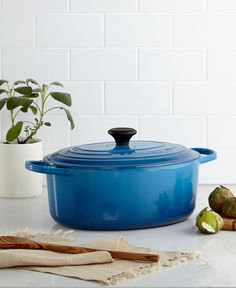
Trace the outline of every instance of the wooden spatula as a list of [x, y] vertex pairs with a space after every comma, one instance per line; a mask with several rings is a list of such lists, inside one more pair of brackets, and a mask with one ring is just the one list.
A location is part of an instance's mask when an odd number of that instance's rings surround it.
[[56, 252], [76, 254], [79, 253], [87, 253], [97, 251], [108, 251], [113, 258], [117, 258], [121, 259], [130, 260], [149, 261], [156, 262], [159, 260], [159, 256], [154, 254], [138, 253], [134, 252], [118, 251], [113, 251], [104, 249], [100, 249], [90, 248], [78, 246], [67, 246], [41, 242], [30, 240], [26, 238], [14, 236], [0, 236], [0, 249], [35, 249], [48, 250]]
[[224, 224], [222, 228], [222, 230], [235, 231], [236, 231], [236, 218], [227, 218], [223, 217]]

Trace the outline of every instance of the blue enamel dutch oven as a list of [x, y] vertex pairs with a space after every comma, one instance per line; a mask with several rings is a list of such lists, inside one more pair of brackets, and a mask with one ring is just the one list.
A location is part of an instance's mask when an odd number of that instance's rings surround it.
[[130, 141], [131, 137], [136, 134], [136, 130], [129, 128], [113, 128], [107, 132], [114, 137], [115, 142], [96, 143], [66, 148], [47, 156], [41, 161], [26, 161], [26, 169], [36, 172], [47, 174], [47, 179], [50, 213], [55, 221], [67, 227], [96, 230], [113, 230], [155, 227], [175, 223], [186, 219], [194, 211], [197, 188], [199, 164], [211, 161], [216, 159], [216, 153], [212, 150], [204, 148], [194, 148], [190, 149], [180, 145], [169, 143], [153, 141]]

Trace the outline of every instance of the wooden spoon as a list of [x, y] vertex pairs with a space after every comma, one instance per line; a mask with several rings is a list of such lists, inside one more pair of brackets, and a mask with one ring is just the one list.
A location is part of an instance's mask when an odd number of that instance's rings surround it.
[[26, 238], [15, 236], [0, 236], [0, 249], [35, 249], [48, 250], [56, 252], [76, 254], [79, 253], [87, 253], [97, 251], [108, 251], [112, 257], [122, 259], [128, 260], [151, 261], [156, 262], [159, 260], [159, 256], [154, 254], [142, 253], [133, 252], [119, 251], [115, 251], [103, 249], [90, 248], [78, 246], [69, 246], [47, 243], [30, 240]]

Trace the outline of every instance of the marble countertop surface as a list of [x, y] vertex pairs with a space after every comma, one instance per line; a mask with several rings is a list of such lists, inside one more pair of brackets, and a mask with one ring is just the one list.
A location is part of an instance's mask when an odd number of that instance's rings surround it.
[[[196, 209], [190, 218], [180, 223], [172, 225], [156, 228], [135, 230], [119, 231], [88, 231], [76, 230], [73, 234], [74, 239], [81, 243], [102, 239], [112, 239], [120, 235], [125, 236], [133, 245], [148, 247], [159, 250], [194, 251], [202, 252], [202, 256], [200, 260], [189, 262], [178, 266], [155, 271], [150, 274], [125, 281], [118, 285], [120, 287], [236, 287], [236, 232], [226, 231], [221, 231], [214, 235], [204, 235], [199, 233], [195, 226], [195, 219], [198, 212], [207, 205], [207, 199], [209, 194], [216, 185], [203, 185], [198, 188]], [[0, 230], [1, 234], [11, 231], [21, 230], [27, 227], [33, 232], [38, 232], [51, 233], [64, 228], [53, 221], [49, 215], [46, 190], [41, 196], [35, 198], [25, 199], [0, 199]], [[36, 272], [13, 269], [0, 269], [0, 287], [102, 287], [102, 285], [97, 283]], [[227, 185], [235, 192], [236, 192], [236, 185]]]

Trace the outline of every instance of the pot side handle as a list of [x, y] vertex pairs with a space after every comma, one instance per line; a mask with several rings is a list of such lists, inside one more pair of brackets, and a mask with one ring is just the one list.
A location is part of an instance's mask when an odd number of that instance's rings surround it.
[[25, 168], [28, 170], [35, 172], [44, 174], [63, 175], [72, 175], [72, 170], [68, 168], [62, 168], [51, 165], [48, 164], [43, 161], [30, 160], [25, 162]]
[[215, 160], [217, 158], [217, 154], [214, 150], [206, 148], [190, 148], [193, 150], [198, 152], [203, 155], [204, 155], [206, 156], [201, 156], [198, 160], [200, 164], [201, 164], [211, 161]]

